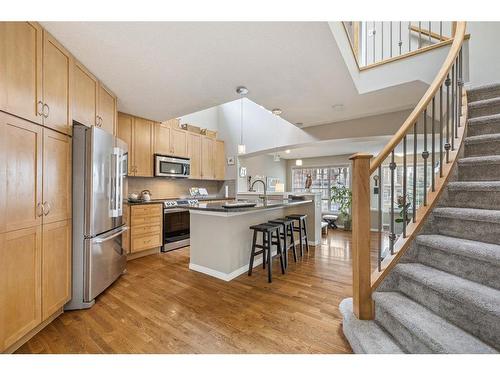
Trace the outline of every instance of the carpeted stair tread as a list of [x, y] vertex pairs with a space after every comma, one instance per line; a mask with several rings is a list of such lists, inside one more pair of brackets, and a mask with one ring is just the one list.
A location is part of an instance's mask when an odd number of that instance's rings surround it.
[[496, 142], [500, 141], [500, 133], [494, 133], [492, 134], [487, 134], [474, 136], [466, 137], [464, 141], [466, 145], [473, 145], [490, 142]]
[[479, 116], [474, 118], [468, 119], [468, 125], [470, 126], [481, 125], [485, 124], [498, 123], [500, 124], [500, 114], [495, 114], [493, 115]]
[[500, 291], [465, 279], [431, 267], [418, 263], [398, 263], [394, 269], [399, 275], [413, 280], [440, 294], [444, 295], [448, 298], [454, 300], [457, 304], [462, 305], [466, 304], [472, 306], [475, 310], [479, 310], [497, 316], [500, 320]]
[[398, 292], [377, 292], [372, 295], [377, 307], [382, 309], [396, 321], [396, 326], [393, 322], [385, 320], [379, 323], [395, 337], [399, 344], [410, 351], [413, 348], [406, 348], [404, 344], [404, 335], [399, 338], [397, 325], [402, 325], [406, 331], [410, 331], [412, 336], [422, 343], [433, 353], [497, 353], [497, 351], [470, 334], [450, 323], [418, 303]]
[[474, 192], [478, 191], [483, 192], [500, 192], [500, 181], [457, 181], [451, 182], [447, 186], [450, 191], [469, 191]]
[[471, 102], [484, 99], [491, 98], [496, 96], [500, 96], [500, 84], [495, 83], [493, 84], [489, 84], [480, 86], [473, 88], [467, 89], [467, 94], [468, 98]]
[[438, 217], [455, 218], [459, 218], [464, 220], [473, 221], [489, 222], [496, 223], [500, 224], [500, 210], [492, 210], [471, 208], [449, 207], [438, 207], [433, 210], [433, 215]]
[[384, 354], [400, 354], [404, 353], [391, 336], [373, 320], [358, 320], [353, 312], [352, 298], [346, 298], [340, 302], [339, 308], [343, 316], [343, 331], [355, 353]]
[[493, 155], [489, 156], [478, 156], [463, 158], [459, 159], [458, 162], [459, 166], [481, 165], [495, 165], [500, 164], [500, 155]]
[[453, 254], [482, 260], [500, 266], [500, 245], [481, 242], [434, 234], [429, 234], [427, 235], [418, 235], [416, 238], [416, 243], [425, 246], [448, 252], [451, 256]]

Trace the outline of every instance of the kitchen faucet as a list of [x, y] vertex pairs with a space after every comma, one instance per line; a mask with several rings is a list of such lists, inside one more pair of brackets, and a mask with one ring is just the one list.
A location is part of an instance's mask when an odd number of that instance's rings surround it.
[[264, 197], [262, 197], [260, 198], [266, 199], [267, 197], [267, 188], [266, 184], [263, 180], [259, 179], [256, 179], [252, 184], [249, 190], [251, 192], [255, 192], [254, 185], [258, 182], [262, 183], [264, 188]]

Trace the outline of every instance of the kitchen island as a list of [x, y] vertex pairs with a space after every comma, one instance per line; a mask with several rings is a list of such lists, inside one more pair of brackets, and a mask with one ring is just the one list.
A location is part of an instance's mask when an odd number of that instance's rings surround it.
[[[256, 205], [252, 207], [245, 207], [225, 208], [222, 203], [202, 203], [190, 208], [190, 261], [189, 268], [223, 280], [228, 281], [248, 271], [253, 232], [248, 228], [252, 225], [263, 223], [292, 214], [307, 214], [307, 228], [310, 246], [319, 244], [321, 236], [321, 201], [319, 195], [306, 194], [303, 200], [289, 200], [283, 199], [255, 200]], [[262, 263], [262, 256], [258, 256], [254, 262], [254, 268]]]

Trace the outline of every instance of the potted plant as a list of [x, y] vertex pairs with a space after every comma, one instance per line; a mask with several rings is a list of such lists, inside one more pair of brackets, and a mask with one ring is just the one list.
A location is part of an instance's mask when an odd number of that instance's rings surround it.
[[350, 189], [343, 185], [336, 185], [331, 188], [331, 201], [339, 205], [339, 211], [341, 215], [343, 223], [344, 230], [351, 230], [352, 219], [351, 218], [350, 212], [352, 201], [352, 193]]

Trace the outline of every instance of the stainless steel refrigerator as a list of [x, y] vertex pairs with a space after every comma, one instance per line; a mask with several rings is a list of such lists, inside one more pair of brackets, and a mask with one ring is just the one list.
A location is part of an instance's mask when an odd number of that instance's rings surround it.
[[65, 307], [66, 310], [89, 308], [94, 304], [95, 298], [116, 280], [125, 271], [126, 257], [122, 248], [122, 236], [128, 229], [123, 222], [123, 201], [127, 194], [128, 149], [127, 144], [102, 129], [74, 123], [73, 130], [73, 241], [72, 298]]

